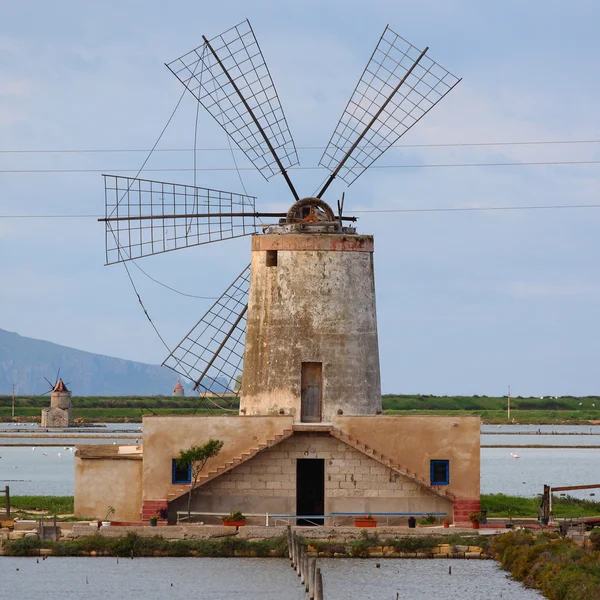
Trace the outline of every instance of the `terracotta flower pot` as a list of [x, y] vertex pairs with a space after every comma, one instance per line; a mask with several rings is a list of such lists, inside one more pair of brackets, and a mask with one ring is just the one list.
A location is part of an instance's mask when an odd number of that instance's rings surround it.
[[223, 520], [223, 525], [226, 526], [233, 526], [238, 527], [247, 525], [246, 524], [246, 520], [244, 519], [242, 520]]
[[473, 521], [472, 524], [472, 528], [475, 529], [479, 529], [480, 527], [480, 522], [478, 521]]
[[354, 526], [357, 527], [367, 527], [372, 528], [377, 526], [377, 521], [372, 519], [355, 519], [354, 522]]
[[449, 522], [444, 522], [443, 525], [444, 528], [449, 528], [450, 524]]

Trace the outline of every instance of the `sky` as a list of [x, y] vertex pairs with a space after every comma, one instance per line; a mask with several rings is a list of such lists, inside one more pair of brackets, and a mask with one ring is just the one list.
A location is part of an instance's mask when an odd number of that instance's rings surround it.
[[[396, 2], [234, 0], [223, 3], [137, 0], [4, 2], [0, 36], [0, 328], [92, 352], [158, 365], [168, 354], [141, 309], [122, 265], [104, 266], [104, 228], [93, 216], [104, 213], [103, 173], [139, 169], [151, 149], [182, 94], [182, 86], [164, 65], [248, 17], [274, 80], [303, 166], [316, 168], [289, 172], [301, 196], [311, 195], [326, 173], [315, 167], [386, 24], [457, 76], [463, 81], [373, 166], [349, 188], [336, 180], [326, 200], [346, 194], [346, 211], [359, 217], [358, 231], [375, 235], [375, 267], [382, 387], [383, 393], [493, 395], [531, 396], [599, 394], [597, 347], [600, 336], [600, 267], [597, 238], [600, 208], [506, 210], [517, 207], [599, 205], [600, 125], [598, 114], [600, 43], [597, 34], [600, 6], [595, 0], [486, 2], [471, 0]], [[249, 262], [250, 239], [244, 238], [141, 259], [139, 265], [158, 281], [192, 296], [217, 297]], [[198, 119], [197, 147], [210, 149], [198, 153], [198, 185], [255, 195], [259, 210], [287, 210], [293, 198], [281, 176], [266, 182], [237, 150], [238, 176], [225, 134], [203, 110]], [[175, 346], [212, 303], [174, 293], [148, 279], [135, 267], [131, 272], [147, 311], [169, 347]], [[197, 102], [187, 93], [157, 149], [188, 149], [184, 152], [154, 152], [140, 176], [191, 184], [194, 173], [151, 170], [192, 168]], [[469, 208], [504, 210], [422, 211]]]

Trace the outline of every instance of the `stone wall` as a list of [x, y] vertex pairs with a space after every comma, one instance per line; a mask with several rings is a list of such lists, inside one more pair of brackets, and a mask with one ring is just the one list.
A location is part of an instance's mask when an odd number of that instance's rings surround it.
[[[445, 512], [452, 515], [452, 505], [450, 501], [439, 497], [406, 477], [398, 474], [373, 459], [324, 433], [295, 433], [294, 435], [194, 491], [192, 505], [192, 511], [219, 512], [240, 511], [244, 513], [296, 514], [296, 459], [325, 459], [325, 515], [334, 512]], [[170, 507], [171, 512], [187, 510], [187, 496], [172, 503]], [[255, 518], [254, 522], [261, 522], [265, 519]]]
[[[75, 516], [82, 518], [105, 519], [110, 505], [116, 510], [108, 518], [109, 520], [120, 521], [140, 521], [140, 514], [142, 490], [141, 486], [142, 472], [142, 455], [128, 455], [99, 458], [81, 458], [82, 449], [91, 448], [93, 452], [96, 448], [90, 445], [78, 447], [75, 455], [74, 466], [75, 473], [74, 506]], [[110, 449], [115, 448], [111, 445]]]
[[69, 427], [71, 420], [71, 409], [64, 409], [56, 407], [45, 409], [42, 410], [41, 425], [42, 428], [48, 427], [65, 428]]

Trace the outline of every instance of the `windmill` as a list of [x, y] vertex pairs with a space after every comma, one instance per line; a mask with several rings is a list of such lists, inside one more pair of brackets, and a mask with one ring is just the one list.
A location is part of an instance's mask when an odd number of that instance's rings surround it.
[[[283, 313], [267, 332], [263, 312], [276, 294], [265, 295], [266, 287], [290, 290], [290, 273], [313, 278], [312, 270], [326, 251], [338, 257], [326, 267], [330, 281], [336, 280], [336, 268], [344, 271], [343, 280], [365, 276], [365, 286], [373, 288], [362, 305], [353, 307], [358, 314], [369, 313], [369, 322], [348, 335], [359, 345], [363, 336], [375, 357], [357, 369], [351, 365], [338, 375], [343, 379], [358, 373], [354, 390], [372, 395], [371, 411], [381, 404], [372, 265], [372, 236], [357, 236], [352, 224], [356, 219], [343, 213], [343, 199], [337, 203], [337, 214], [322, 198], [337, 177], [350, 186], [365, 170], [461, 81], [416, 47], [386, 27], [318, 163], [330, 173], [312, 196], [301, 198], [287, 172], [299, 163], [296, 148], [272, 78], [250, 24], [247, 20], [209, 40], [205, 36], [201, 45], [166, 66], [218, 123], [266, 180], [282, 175], [294, 200], [287, 213], [257, 212], [253, 196], [181, 184], [105, 175], [105, 216], [106, 264], [111, 264], [253, 234], [253, 262], [244, 269], [162, 363], [194, 383], [194, 389], [225, 396], [265, 386], [273, 392], [266, 405], [250, 399], [240, 411], [245, 414], [285, 412], [289, 406], [273, 397], [288, 394], [278, 389], [275, 377], [264, 372], [270, 367], [289, 368], [293, 357], [273, 354], [274, 336], [298, 335], [299, 309], [310, 323], [305, 355], [324, 353], [324, 342], [315, 342], [315, 327], [322, 328], [328, 340], [338, 335], [328, 323], [317, 325], [318, 314], [330, 311], [330, 306], [318, 306], [318, 294], [337, 295], [335, 284], [326, 289], [303, 287], [304, 306], [298, 307], [298, 293], [291, 291], [285, 306], [273, 307]], [[290, 385], [310, 395], [321, 375], [310, 357], [300, 357], [307, 376]], [[308, 251], [315, 257], [311, 267], [283, 253], [277, 283], [268, 268], [278, 265], [278, 252]], [[259, 379], [244, 375], [244, 383], [240, 386], [244, 356], [252, 371], [263, 370]], [[293, 331], [282, 325], [286, 311], [294, 315]], [[330, 318], [354, 321], [354, 317], [339, 312]], [[340, 400], [338, 414], [355, 408]], [[287, 339], [289, 346], [302, 345], [297, 340]], [[261, 257], [254, 265], [255, 250]]]

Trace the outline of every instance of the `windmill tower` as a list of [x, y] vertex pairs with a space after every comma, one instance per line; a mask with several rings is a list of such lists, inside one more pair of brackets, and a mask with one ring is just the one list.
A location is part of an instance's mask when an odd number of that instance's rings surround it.
[[[111, 264], [243, 236], [251, 236], [251, 261], [175, 347], [163, 363], [192, 383], [202, 402], [217, 404], [240, 394], [240, 418], [215, 415], [160, 415], [144, 417], [144, 445], [137, 462], [108, 460], [103, 467], [97, 451], [84, 448], [76, 460], [76, 513], [89, 516], [105, 499], [86, 497], [91, 471], [84, 461], [94, 459], [94, 466], [114, 479], [118, 462], [124, 485], [142, 499], [141, 516], [146, 519], [166, 508], [172, 522], [190, 490], [193, 509], [210, 516], [222, 510], [291, 515], [315, 525], [334, 515], [394, 511], [451, 514], [460, 522], [479, 509], [479, 417], [382, 416], [373, 259], [374, 237], [356, 232], [355, 218], [344, 213], [344, 194], [333, 209], [323, 198], [336, 178], [350, 185], [461, 81], [400, 36], [386, 27], [319, 161], [329, 174], [310, 196], [300, 197], [288, 172], [299, 163], [296, 148], [270, 74], [249, 22], [245, 21], [166, 65], [185, 87], [212, 116], [266, 179], [282, 175], [291, 193], [288, 211], [257, 212], [254, 196], [181, 184], [105, 175], [106, 263]], [[224, 441], [222, 452], [207, 463], [196, 489], [175, 458], [184, 447], [212, 438]]]
[[58, 374], [55, 384], [51, 385], [50, 395], [51, 403], [50, 408], [42, 409], [41, 424], [41, 428], [66, 428], [70, 426], [72, 422], [72, 402], [71, 398], [72, 394]]
[[[271, 76], [248, 20], [210, 40], [203, 36], [203, 45], [166, 65], [229, 135], [266, 180], [280, 173], [289, 187], [294, 202], [286, 213], [262, 213], [255, 210], [255, 197], [187, 185], [105, 175], [105, 214], [107, 263], [122, 262], [168, 251], [252, 234], [252, 261], [162, 363], [194, 383], [194, 389], [226, 396], [241, 392], [240, 411], [241, 415], [293, 415], [296, 420], [306, 422], [330, 421], [333, 415], [372, 415], [381, 413], [381, 402], [373, 262], [373, 238], [346, 225], [357, 219], [343, 214], [343, 200], [337, 203], [337, 215], [322, 198], [336, 177], [350, 185], [382, 154], [439, 102], [460, 80], [426, 56], [427, 48], [421, 52], [387, 26], [319, 162], [330, 174], [314, 195], [300, 198], [287, 171], [298, 164], [296, 149]], [[263, 219], [271, 220], [271, 225], [260, 224]]]

